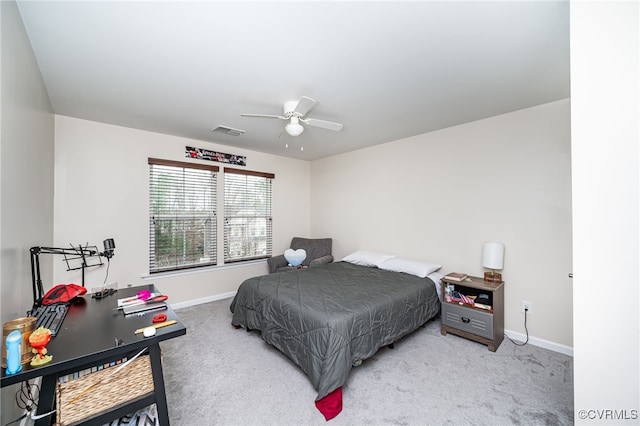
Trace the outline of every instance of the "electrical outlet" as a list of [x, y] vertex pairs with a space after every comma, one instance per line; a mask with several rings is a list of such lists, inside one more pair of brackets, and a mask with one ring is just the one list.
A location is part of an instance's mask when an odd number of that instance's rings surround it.
[[532, 303], [528, 301], [524, 301], [523, 299], [521, 307], [521, 313], [525, 314], [525, 308], [526, 310], [526, 314], [531, 315], [532, 313]]

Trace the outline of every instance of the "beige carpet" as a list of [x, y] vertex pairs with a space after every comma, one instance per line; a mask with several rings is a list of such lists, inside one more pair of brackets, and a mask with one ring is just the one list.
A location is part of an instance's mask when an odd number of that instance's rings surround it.
[[173, 426], [208, 425], [427, 425], [573, 425], [573, 359], [568, 356], [529, 345], [517, 346], [507, 339], [494, 354], [487, 347], [453, 335], [441, 336], [439, 319], [431, 322], [397, 343], [394, 349], [383, 349], [359, 367], [353, 368], [347, 383], [343, 388], [343, 412], [327, 423], [314, 404], [316, 393], [304, 373], [278, 351], [264, 343], [258, 333], [235, 329], [231, 326], [230, 299], [177, 310], [178, 314], [187, 327], [187, 335], [162, 343], [163, 363], [170, 419]]

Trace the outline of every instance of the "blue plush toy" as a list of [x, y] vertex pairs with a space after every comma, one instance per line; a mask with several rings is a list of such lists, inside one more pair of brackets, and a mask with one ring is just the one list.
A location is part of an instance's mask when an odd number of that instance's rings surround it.
[[291, 249], [287, 249], [284, 253], [284, 256], [290, 266], [296, 267], [300, 266], [306, 258], [306, 251], [303, 249], [299, 249], [295, 250]]

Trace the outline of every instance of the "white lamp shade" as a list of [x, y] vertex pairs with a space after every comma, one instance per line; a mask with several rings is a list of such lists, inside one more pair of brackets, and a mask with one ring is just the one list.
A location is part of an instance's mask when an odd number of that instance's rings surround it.
[[285, 129], [289, 135], [294, 136], [298, 136], [302, 134], [304, 130], [304, 128], [300, 123], [299, 125], [299, 121], [298, 117], [293, 116], [295, 117], [291, 117], [290, 123], [285, 126]]
[[504, 254], [504, 246], [502, 243], [494, 242], [484, 242], [483, 246], [483, 250], [482, 263], [483, 267], [495, 270], [500, 270], [503, 268]]

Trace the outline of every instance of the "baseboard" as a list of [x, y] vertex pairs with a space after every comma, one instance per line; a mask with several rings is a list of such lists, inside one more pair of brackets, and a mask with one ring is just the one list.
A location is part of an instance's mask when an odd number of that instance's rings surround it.
[[198, 305], [211, 302], [225, 299], [234, 297], [237, 292], [233, 290], [233, 292], [224, 293], [191, 300], [182, 302], [174, 303], [171, 304], [171, 307], [175, 310]]
[[[528, 344], [534, 345], [542, 348], [547, 349], [573, 357], [573, 349], [572, 347], [560, 344], [543, 339], [529, 336]], [[506, 335], [515, 341], [522, 342], [526, 341], [527, 337], [525, 334], [517, 332], [510, 330], [505, 330], [505, 335]]]

